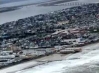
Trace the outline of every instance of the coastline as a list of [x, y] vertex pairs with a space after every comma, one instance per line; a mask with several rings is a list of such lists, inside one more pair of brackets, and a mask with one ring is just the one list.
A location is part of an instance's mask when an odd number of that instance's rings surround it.
[[[1, 21], [0, 19], [0, 25], [1, 25], [8, 22], [16, 21], [20, 19], [26, 18], [32, 16], [39, 15], [40, 14], [44, 14], [56, 11], [61, 10], [67, 8], [74, 7], [72, 6], [63, 6], [65, 5], [62, 6], [58, 5], [60, 6], [56, 5], [44, 6], [40, 4], [45, 4], [49, 3], [49, 2], [54, 4], [53, 1], [48, 1], [48, 2], [34, 3], [22, 5], [13, 5], [15, 4], [11, 5], [13, 4], [4, 5], [0, 5], [0, 8], [3, 8], [5, 10], [0, 10], [0, 14], [1, 18], [0, 17]], [[72, 2], [76, 0], [72, 0], [70, 1], [69, 2]], [[65, 2], [65, 3], [68, 2], [68, 0], [66, 1]], [[10, 8], [8, 9], [6, 11], [6, 8]], [[56, 1], [54, 2], [59, 2], [57, 1]], [[60, 5], [62, 3], [61, 1]], [[15, 8], [14, 9], [14, 10], [11, 9]], [[63, 2], [64, 4], [64, 1]]]
[[[77, 53], [73, 54], [59, 54], [56, 53], [52, 54], [48, 56], [41, 57], [36, 59], [34, 59], [24, 62], [14, 65], [0, 69], [0, 72], [5, 73], [9, 72], [14, 73], [18, 71], [20, 71], [24, 70], [38, 66], [46, 64], [52, 62], [56, 61], [60, 61], [68, 59], [68, 57], [69, 57], [76, 54], [78, 54]], [[84, 48], [89, 47], [90, 48], [90, 46], [95, 46], [93, 45], [99, 44], [99, 42], [96, 43], [91, 44], [87, 44], [87, 45], [81, 47], [83, 51], [84, 49]], [[93, 50], [91, 49], [86, 49], [88, 51]], [[82, 52], [78, 52], [79, 55], [79, 53], [80, 53]], [[73, 59], [77, 59], [75, 58], [73, 58]], [[71, 59], [72, 61], [72, 57]], [[5, 70], [6, 70], [6, 71], [5, 72]]]
[[[41, 67], [43, 64], [43, 66], [48, 67], [44, 65], [52, 64], [51, 65], [53, 64], [51, 63], [55, 64], [52, 62], [56, 62], [54, 63], [58, 62], [58, 66], [61, 61], [66, 61], [65, 65], [62, 65], [66, 67], [69, 66], [71, 68], [75, 66], [72, 66], [75, 65], [77, 65], [78, 68], [79, 65], [83, 66], [81, 65], [86, 65], [87, 63], [89, 64], [93, 63], [94, 64], [96, 63], [90, 61], [97, 61], [98, 64], [99, 62], [98, 63], [99, 59], [97, 59], [97, 57], [99, 58], [99, 54], [96, 52], [99, 52], [99, 39], [97, 42], [93, 42], [78, 46], [79, 45], [75, 46], [73, 46], [69, 48], [73, 48], [77, 47], [76, 48], [80, 47], [81, 49], [81, 51], [73, 53], [65, 54], [60, 54], [60, 53], [55, 51], [52, 53], [38, 56], [30, 58], [26, 60], [22, 60], [21, 62], [12, 63], [7, 66], [3, 68], [1, 66], [1, 68], [0, 72], [5, 73], [20, 73], [29, 69], [31, 70], [32, 68], [34, 73], [35, 73], [35, 72], [34, 68], [37, 67]], [[69, 61], [69, 64], [66, 62]], [[79, 62], [75, 64], [74, 63], [76, 62]], [[45, 72], [41, 72], [41, 73], [45, 73], [46, 71]], [[54, 68], [52, 67], [50, 66], [50, 68]], [[45, 69], [44, 67], [43, 70]], [[73, 64], [73, 65], [70, 65], [72, 64]], [[40, 71], [38, 72], [40, 73]], [[72, 61], [74, 62], [71, 62]]]
[[34, 5], [39, 7], [40, 6], [55, 6], [56, 4], [60, 4], [65, 2], [78, 1], [76, 0], [64, 0], [52, 1], [53, 0], [45, 2], [35, 3], [25, 4], [17, 6], [4, 7], [1, 6], [0, 9], [0, 13], [8, 12], [20, 9], [24, 7], [25, 6], [29, 6]]

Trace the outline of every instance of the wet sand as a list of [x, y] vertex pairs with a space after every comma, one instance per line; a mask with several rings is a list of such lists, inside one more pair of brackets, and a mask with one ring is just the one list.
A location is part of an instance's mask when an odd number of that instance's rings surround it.
[[72, 54], [56, 54], [58, 53], [47, 56], [34, 60], [34, 61], [41, 62], [48, 62], [59, 61], [64, 60], [70, 55]]
[[[54, 54], [40, 58], [33, 60], [23, 63], [16, 65], [6, 68], [0, 70], [0, 73], [9, 73], [7, 72], [12, 73], [14, 73], [18, 71], [20, 73], [22, 71], [30, 69], [39, 65], [40, 66], [41, 65], [48, 64], [50, 62], [55, 62], [53, 61], [57, 62], [56, 61], [62, 62], [60, 61], [64, 61], [68, 59], [70, 60], [74, 60], [79, 59], [79, 57], [85, 53], [89, 52], [93, 50], [96, 50], [99, 45], [98, 46], [99, 43], [94, 43], [96, 44], [93, 44], [85, 46], [82, 47], [83, 51], [84, 52], [80, 52], [76, 54], [56, 54], [58, 53]], [[90, 48], [91, 47], [93, 48]]]
[[68, 54], [69, 55], [57, 54], [53, 54], [48, 56], [47, 56], [37, 59], [29, 61], [16, 65], [6, 68], [0, 70], [0, 73], [15, 73], [15, 72], [24, 70], [35, 67], [36, 66], [44, 64], [55, 61], [59, 61], [64, 60], [70, 55]]
[[[72, 55], [67, 56], [66, 59], [67, 60], [57, 61], [53, 62], [53, 61], [49, 63], [47, 61], [45, 64], [34, 67], [28, 68], [27, 69], [16, 72], [17, 73], [46, 73], [47, 70], [47, 73], [99, 73], [99, 50], [98, 46], [99, 48], [99, 43], [94, 43], [96, 44], [93, 44], [82, 47], [83, 51]], [[56, 56], [56, 58], [60, 59], [59, 56]]]

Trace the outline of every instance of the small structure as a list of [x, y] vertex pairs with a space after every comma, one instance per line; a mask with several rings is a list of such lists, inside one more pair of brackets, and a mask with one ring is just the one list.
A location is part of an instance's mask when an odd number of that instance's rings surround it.
[[81, 51], [81, 48], [66, 48], [62, 50], [61, 49], [59, 53], [63, 54], [76, 53]]

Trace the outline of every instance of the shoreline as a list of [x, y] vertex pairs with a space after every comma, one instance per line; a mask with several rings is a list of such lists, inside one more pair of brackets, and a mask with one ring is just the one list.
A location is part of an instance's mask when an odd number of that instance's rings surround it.
[[[45, 67], [49, 67], [54, 71], [57, 69], [61, 68], [61, 67], [58, 67], [58, 68], [56, 67], [56, 69], [55, 70], [51, 68], [54, 68], [55, 66], [53, 65], [54, 63], [58, 63], [58, 65], [57, 64], [55, 64], [56, 66], [61, 65], [59, 64], [60, 63], [62, 64], [62, 66], [65, 66], [65, 67], [69, 65], [70, 65], [69, 68], [66, 68], [70, 70], [67, 70], [67, 72], [72, 70], [72, 69], [75, 69], [75, 67], [81, 67], [81, 66], [85, 66], [89, 64], [94, 65], [95, 63], [94, 62], [93, 63], [89, 62], [95, 59], [96, 60], [98, 55], [99, 56], [98, 52], [99, 52], [98, 46], [99, 47], [99, 43], [96, 44], [93, 44], [93, 45], [89, 45], [85, 47], [85, 46], [83, 47], [84, 50], [82, 52], [73, 55], [68, 56], [68, 58], [66, 60], [62, 60], [62, 61], [51, 62], [51, 63], [50, 62], [42, 65], [40, 65], [35, 67], [28, 68], [24, 70], [21, 70], [13, 73], [17, 73], [18, 72], [18, 73], [24, 73], [26, 71], [26, 73], [28, 73], [28, 71], [33, 72], [35, 73], [35, 69], [38, 69], [36, 70], [38, 73], [45, 73], [46, 72], [46, 68]], [[88, 57], [88, 56], [84, 57], [85, 55], [87, 55], [87, 54], [91, 56], [89, 56], [90, 58], [86, 58], [86, 57]], [[77, 63], [76, 64], [77, 64], [76, 66], [72, 66], [75, 65], [74, 62], [76, 62], [77, 61]], [[87, 52], [85, 52], [85, 50], [89, 50]], [[39, 69], [44, 71], [38, 71]], [[64, 62], [66, 62], [67, 61], [67, 63], [65, 63], [65, 65], [64, 65]], [[91, 54], [95, 53], [93, 56]], [[94, 47], [96, 50], [94, 50]], [[70, 63], [68, 63], [68, 60]], [[54, 67], [51, 67], [51, 66], [54, 66]], [[48, 70], [51, 70], [47, 68]], [[72, 61], [74, 61], [73, 63]], [[86, 53], [84, 54], [84, 53]], [[96, 55], [94, 56], [94, 55]], [[94, 58], [94, 57], [96, 57]], [[86, 61], [84, 62], [84, 61]], [[98, 63], [98, 61], [97, 62]], [[87, 64], [87, 63], [89, 63]], [[66, 64], [68, 64], [66, 65]], [[41, 67], [41, 69], [40, 68]], [[42, 68], [42, 67], [44, 67]], [[78, 56], [79, 55], [79, 56]], [[92, 58], [91, 58], [92, 57]], [[86, 59], [85, 59], [86, 58]], [[81, 61], [80, 60], [81, 60]], [[88, 61], [87, 61], [88, 60]], [[62, 62], [62, 63], [61, 62]], [[73, 64], [73, 65], [72, 64]], [[63, 67], [64, 68], [64, 67]], [[86, 67], [85, 67], [86, 68]], [[77, 70], [76, 70], [77, 71]], [[76, 73], [76, 72], [75, 72]], [[77, 72], [78, 73], [78, 72]], [[86, 72], [85, 73], [86, 73]]]
[[[0, 5], [0, 8], [6, 8], [4, 9], [8, 8], [12, 8], [11, 9], [14, 7], [15, 8], [20, 8], [16, 10], [17, 9], [13, 10], [8, 10], [5, 12], [6, 11], [2, 12], [3, 11], [0, 12], [1, 20], [0, 25], [4, 25], [3, 24], [11, 22], [16, 21], [20, 19], [29, 18], [27, 17], [35, 16], [41, 14], [48, 14], [48, 13], [60, 10], [68, 8], [70, 8], [70, 6], [63, 6], [65, 5], [61, 6], [60, 5], [58, 6], [59, 5], [54, 6], [56, 5], [50, 6], [52, 5], [48, 6], [38, 6], [43, 3], [44, 4], [48, 3], [46, 1], [45, 3], [44, 2], [40, 3], [34, 3], [22, 5], [8, 5], [10, 6], [4, 5], [6, 6]], [[72, 1], [68, 1], [71, 2], [75, 0], [73, 0]], [[24, 17], [23, 14], [23, 12], [24, 13]], [[51, 0], [50, 2], [52, 2]], [[53, 10], [52, 8], [53, 6]], [[36, 9], [33, 9], [34, 8]], [[25, 11], [25, 14], [24, 12]], [[29, 11], [31, 12], [28, 12]], [[19, 13], [21, 14], [18, 14]]]
[[[10, 70], [12, 70], [11, 73], [15, 73], [16, 71], [20, 71], [31, 68], [41, 65], [46, 64], [51, 62], [58, 61], [66, 60], [67, 57], [68, 59], [68, 57], [73, 55], [77, 53], [71, 54], [59, 54], [55, 53], [47, 56], [43, 56], [35, 59], [32, 59], [20, 62], [21, 63], [13, 64], [11, 65], [0, 69], [1, 70], [5, 70], [5, 69], [9, 71]], [[81, 47], [82, 49], [86, 47], [94, 45], [99, 43], [99, 42], [94, 42], [96, 43], [88, 44], [86, 45]], [[9, 69], [14, 67], [19, 67], [17, 68], [22, 67], [21, 69], [15, 69], [13, 72], [13, 69]], [[24, 65], [28, 65], [26, 66], [24, 68]], [[79, 51], [78, 53], [80, 53]], [[5, 71], [5, 73], [6, 73], [6, 72]]]
[[[35, 3], [25, 4], [16, 6], [4, 7], [0, 7], [0, 13], [8, 12], [20, 9], [24, 7], [25, 6], [29, 6], [34, 5], [39, 7], [40, 6], [55, 6], [57, 4], [60, 4], [66, 2], [78, 1], [76, 0], [64, 0], [60, 1], [62, 0], [55, 1], [51, 1], [53, 0], [45, 2]], [[57, 5], [57, 6], [58, 6], [59, 5]]]

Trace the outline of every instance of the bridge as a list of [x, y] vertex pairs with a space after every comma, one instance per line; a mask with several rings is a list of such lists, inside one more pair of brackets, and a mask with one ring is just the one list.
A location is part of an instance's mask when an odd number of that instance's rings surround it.
[[81, 2], [65, 2], [67, 3], [55, 4], [57, 6], [78, 6], [90, 4], [91, 3]]

